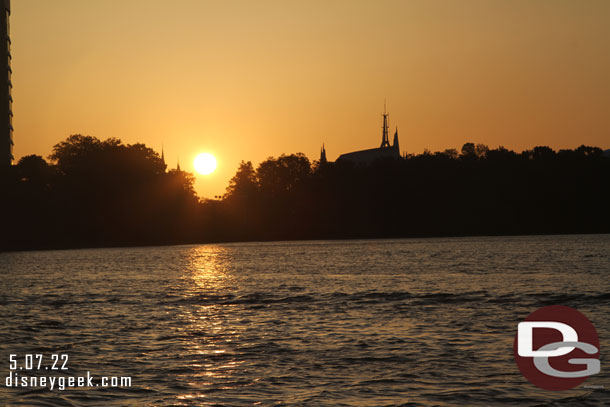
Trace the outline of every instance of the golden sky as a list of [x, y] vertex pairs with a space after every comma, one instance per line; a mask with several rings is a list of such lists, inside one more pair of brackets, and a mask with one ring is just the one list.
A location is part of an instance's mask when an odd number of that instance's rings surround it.
[[520, 150], [538, 145], [569, 149], [584, 144], [610, 148], [610, 0], [582, 0], [346, 1], [324, 0], [279, 1], [129, 0], [13, 0], [11, 20], [15, 157], [36, 153], [48, 157], [54, 144], [77, 132], [102, 138], [117, 137], [127, 143], [142, 142], [159, 151], [163, 142], [167, 163], [173, 168], [178, 158], [182, 168], [191, 171], [195, 154], [206, 151], [217, 156], [219, 168], [213, 175], [197, 177], [196, 188], [200, 196], [209, 197], [223, 193], [240, 160], [260, 161], [284, 153], [302, 152], [315, 160], [324, 141], [330, 160], [345, 152], [379, 146], [383, 99], [387, 99], [391, 128], [398, 126], [402, 151], [421, 153], [425, 147], [434, 151], [460, 147], [466, 141]]

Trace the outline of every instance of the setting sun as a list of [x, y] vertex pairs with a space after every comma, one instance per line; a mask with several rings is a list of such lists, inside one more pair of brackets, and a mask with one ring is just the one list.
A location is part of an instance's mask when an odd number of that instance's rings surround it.
[[206, 175], [210, 174], [214, 172], [217, 166], [217, 162], [215, 158], [212, 154], [206, 153], [201, 153], [195, 157], [194, 164], [194, 168], [199, 174]]

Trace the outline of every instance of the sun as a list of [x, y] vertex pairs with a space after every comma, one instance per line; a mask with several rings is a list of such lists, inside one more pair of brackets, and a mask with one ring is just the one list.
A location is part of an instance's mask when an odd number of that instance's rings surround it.
[[194, 168], [199, 174], [206, 175], [210, 174], [215, 171], [217, 166], [217, 162], [215, 158], [212, 154], [206, 153], [201, 153], [195, 157], [194, 162]]

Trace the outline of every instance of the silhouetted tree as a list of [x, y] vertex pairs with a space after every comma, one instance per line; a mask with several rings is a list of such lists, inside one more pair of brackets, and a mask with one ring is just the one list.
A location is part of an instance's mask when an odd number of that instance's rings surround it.
[[258, 184], [256, 173], [251, 162], [249, 161], [241, 161], [238, 169], [235, 175], [230, 180], [224, 196], [225, 199], [232, 199], [247, 196], [252, 196], [257, 192]]
[[21, 158], [17, 164], [15, 169], [18, 177], [22, 181], [33, 183], [37, 184], [37, 185], [46, 187], [51, 181], [54, 172], [54, 168], [50, 167], [43, 157], [36, 155], [29, 155]]
[[489, 151], [489, 147], [487, 145], [483, 144], [477, 144], [475, 147], [475, 148], [474, 152], [477, 157], [477, 158], [482, 159], [486, 157]]
[[582, 145], [575, 150], [577, 154], [581, 155], [585, 157], [593, 157], [597, 158], [602, 156], [603, 152], [604, 151], [600, 148], [598, 147], [594, 147]]
[[531, 150], [527, 150], [523, 151], [522, 155], [528, 159], [533, 160], [552, 160], [555, 158], [556, 154], [554, 150], [547, 146], [536, 146]]
[[448, 158], [453, 159], [457, 159], [459, 156], [458, 151], [455, 149], [445, 149], [442, 154]]
[[267, 193], [275, 193], [289, 191], [308, 178], [311, 172], [311, 167], [309, 159], [302, 153], [287, 155], [282, 155], [276, 159], [271, 157], [261, 163], [256, 170], [256, 175], [261, 191]]
[[165, 172], [165, 165], [156, 152], [142, 144], [124, 145], [119, 139], [111, 138], [103, 141], [91, 136], [73, 135], [54, 146], [51, 158], [53, 165], [49, 166], [40, 156], [26, 156], [15, 166], [17, 181], [14, 187], [13, 197], [16, 202], [21, 201], [20, 207], [11, 209], [13, 213], [18, 213], [22, 224], [30, 224], [30, 219], [39, 219], [26, 233], [14, 235], [13, 245], [18, 246], [34, 240], [33, 236], [54, 235], [53, 239], [48, 239], [47, 244], [62, 246], [97, 246], [173, 242], [178, 242], [197, 235], [197, 227], [191, 224], [199, 217], [199, 201], [193, 188], [194, 177], [189, 173], [178, 171]]
[[517, 159], [518, 155], [514, 151], [508, 150], [505, 147], [501, 146], [496, 149], [489, 150], [486, 155], [487, 160], [494, 163], [511, 161]]
[[473, 159], [477, 157], [474, 143], [470, 142], [468, 142], [463, 145], [461, 149], [461, 157], [464, 159]]

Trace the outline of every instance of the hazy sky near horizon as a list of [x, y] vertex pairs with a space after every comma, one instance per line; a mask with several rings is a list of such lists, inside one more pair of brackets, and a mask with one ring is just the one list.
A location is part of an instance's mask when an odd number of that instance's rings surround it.
[[117, 137], [127, 143], [143, 142], [159, 152], [163, 143], [170, 168], [179, 160], [182, 168], [191, 171], [195, 154], [206, 151], [217, 156], [219, 167], [211, 176], [197, 176], [196, 188], [201, 197], [222, 194], [240, 160], [251, 160], [256, 165], [269, 156], [299, 151], [316, 160], [323, 142], [332, 161], [341, 153], [379, 146], [384, 98], [387, 102], [392, 130], [398, 125], [401, 150], [415, 153], [461, 147], [467, 141], [519, 150], [545, 144], [557, 149], [587, 144], [610, 149], [610, 1], [577, 0], [359, 1], [268, 1], [138, 0], [13, 0], [11, 21], [15, 158], [30, 154], [49, 155], [54, 144], [77, 132], [102, 138]]

